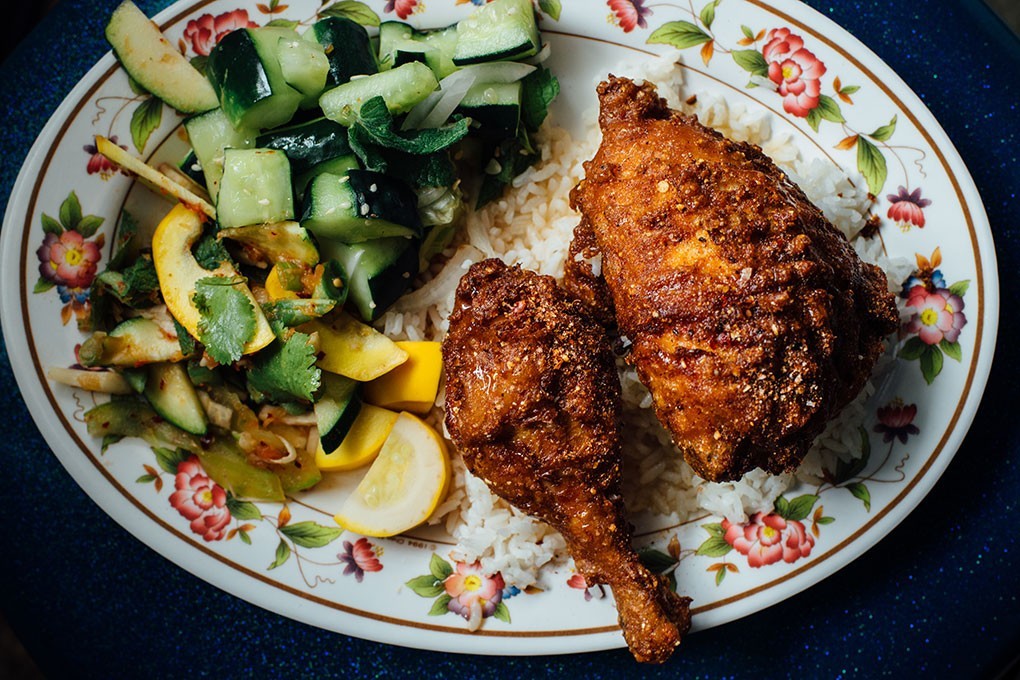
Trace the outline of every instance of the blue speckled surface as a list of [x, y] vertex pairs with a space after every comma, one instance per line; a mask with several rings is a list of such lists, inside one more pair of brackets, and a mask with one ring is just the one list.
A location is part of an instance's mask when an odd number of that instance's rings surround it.
[[[472, 657], [408, 650], [336, 635], [286, 620], [218, 591], [155, 554], [116, 525], [85, 496], [48, 451], [16, 390], [5, 351], [0, 352], [0, 412], [6, 413], [4, 470], [0, 477], [0, 608], [44, 672], [51, 677], [302, 677], [319, 676], [378, 677], [612, 677], [638, 672], [651, 677], [797, 676], [802, 677], [980, 677], [992, 675], [1020, 651], [1020, 534], [1016, 529], [1020, 495], [1020, 421], [1016, 416], [1020, 366], [1010, 355], [1020, 319], [1010, 308], [1020, 297], [1020, 229], [1016, 193], [1020, 185], [1017, 148], [1020, 143], [1020, 44], [975, 0], [919, 0], [891, 3], [810, 0], [809, 4], [849, 30], [892, 66], [929, 106], [960, 150], [986, 203], [996, 241], [1003, 298], [997, 359], [982, 407], [963, 446], [942, 480], [904, 523], [852, 565], [801, 594], [763, 612], [689, 638], [679, 654], [662, 668], [637, 668], [625, 650], [561, 657], [507, 658]], [[65, 0], [0, 68], [0, 120], [5, 121], [0, 140], [0, 199], [4, 208], [20, 164], [52, 110], [106, 48], [101, 29], [114, 1]], [[144, 11], [155, 13], [165, 2], [138, 1]]]

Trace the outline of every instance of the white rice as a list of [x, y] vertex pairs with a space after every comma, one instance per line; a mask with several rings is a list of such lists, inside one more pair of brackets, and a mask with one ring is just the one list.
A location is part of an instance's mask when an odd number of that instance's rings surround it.
[[[542, 161], [518, 178], [502, 199], [469, 216], [462, 242], [446, 251], [449, 260], [426, 273], [421, 288], [405, 297], [381, 321], [383, 330], [395, 338], [441, 340], [447, 329], [456, 283], [470, 264], [490, 256], [559, 278], [578, 217], [569, 207], [568, 193], [583, 176], [582, 162], [592, 157], [600, 141], [597, 127], [592, 120], [588, 138], [575, 141], [563, 128], [547, 123], [539, 133]], [[735, 482], [708, 483], [695, 475], [654, 415], [651, 398], [631, 367], [619, 361], [623, 400], [624, 495], [630, 513], [646, 512], [679, 521], [706, 512], [738, 522], [759, 511], [770, 511], [776, 498], [799, 480], [816, 484], [824, 468], [860, 454], [860, 433], [865, 403], [875, 391], [872, 383], [820, 434], [796, 474], [771, 475], [756, 469]], [[755, 143], [784, 168], [833, 224], [853, 241], [865, 224], [870, 202], [864, 181], [858, 176], [849, 177], [831, 164], [820, 160], [802, 161], [789, 135], [771, 132], [771, 113], [728, 101], [714, 93], [684, 91], [677, 53], [636, 64], [624, 64], [613, 73], [654, 82], [672, 107], [698, 114], [699, 120], [732, 139]], [[507, 582], [522, 589], [533, 584], [543, 585], [543, 566], [563, 567], [569, 560], [562, 537], [548, 526], [521, 513], [491, 493], [483, 482], [466, 472], [460, 456], [455, 456], [452, 492], [432, 518], [443, 523], [457, 544], [451, 556], [468, 561], [480, 560], [487, 573], [500, 571]], [[876, 263], [887, 272], [891, 287], [911, 274], [910, 262], [888, 260], [878, 239], [855, 239], [854, 246], [864, 260]], [[431, 421], [441, 427], [443, 396], [441, 392]], [[877, 373], [892, 360], [888, 356], [876, 368]]]

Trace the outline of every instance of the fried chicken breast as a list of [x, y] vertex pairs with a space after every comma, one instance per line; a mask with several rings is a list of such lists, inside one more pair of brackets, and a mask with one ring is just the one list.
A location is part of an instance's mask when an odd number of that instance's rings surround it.
[[446, 380], [446, 425], [470, 472], [483, 479], [494, 493], [561, 532], [579, 571], [590, 585], [607, 584], [612, 588], [624, 637], [638, 661], [663, 662], [672, 652], [690, 626], [689, 598], [677, 596], [663, 576], [651, 572], [640, 561], [631, 544], [631, 531], [620, 490], [621, 453], [618, 432], [621, 387], [604, 329], [589, 316], [581, 302], [568, 298], [553, 279], [492, 259], [474, 264], [460, 282], [443, 351]]
[[594, 158], [585, 164], [586, 176], [571, 193], [571, 203], [582, 215], [573, 251], [589, 259], [597, 248], [605, 284], [593, 280], [591, 267], [568, 263], [566, 285], [582, 299], [607, 307], [601, 289], [609, 292], [619, 329], [633, 344], [630, 359], [653, 396], [656, 413], [698, 475], [713, 481], [734, 479], [757, 466], [775, 474], [795, 468], [827, 421], [858, 394], [883, 348], [883, 338], [897, 327], [897, 313], [882, 270], [862, 262], [846, 239], [757, 146], [732, 141], [667, 107], [653, 86], [611, 76], [598, 86], [603, 141]]

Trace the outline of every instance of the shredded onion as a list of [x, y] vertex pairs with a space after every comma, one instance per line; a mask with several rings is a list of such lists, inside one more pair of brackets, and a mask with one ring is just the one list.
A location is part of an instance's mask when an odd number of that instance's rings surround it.
[[[257, 430], [253, 432], [244, 432], [239, 436], [238, 445], [247, 453], [252, 453], [264, 462], [279, 465], [290, 463], [296, 459], [296, 452], [292, 444], [285, 438], [265, 430]], [[281, 447], [286, 451], [286, 455], [279, 458], [268, 458], [258, 455], [259, 443], [263, 443], [275, 451], [279, 451]]]
[[547, 41], [536, 54], [526, 59], [522, 60], [522, 63], [531, 64], [540, 64], [547, 60], [551, 53], [551, 44]]
[[520, 80], [535, 70], [536, 66], [515, 62], [494, 62], [467, 66], [445, 77], [439, 84], [439, 89], [431, 93], [410, 111], [401, 126], [401, 130], [437, 128], [446, 121], [463, 99], [467, 92], [476, 82], [495, 83], [511, 83]]

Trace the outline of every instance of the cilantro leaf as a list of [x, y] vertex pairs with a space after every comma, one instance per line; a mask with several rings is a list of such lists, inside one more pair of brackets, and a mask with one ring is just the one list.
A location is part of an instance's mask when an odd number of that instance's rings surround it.
[[357, 121], [352, 127], [359, 127], [377, 146], [402, 151], [409, 154], [424, 155], [432, 154], [447, 148], [465, 137], [469, 130], [469, 121], [463, 118], [451, 124], [432, 129], [411, 130], [398, 132], [394, 129], [393, 118], [380, 95], [368, 100], [363, 104]]
[[310, 336], [296, 331], [285, 343], [276, 342], [257, 356], [253, 367], [247, 374], [249, 386], [274, 401], [292, 401], [296, 399], [311, 401], [321, 382], [321, 370], [315, 366], [316, 358], [316, 351], [310, 340]]
[[522, 80], [521, 113], [521, 119], [527, 129], [532, 132], [536, 132], [547, 115], [549, 106], [559, 93], [560, 87], [557, 79], [548, 68], [540, 66]]
[[196, 244], [193, 249], [193, 253], [200, 266], [208, 270], [214, 270], [223, 262], [231, 262], [230, 255], [220, 240], [210, 233], [206, 233]]
[[194, 300], [201, 315], [199, 325], [200, 339], [210, 356], [221, 364], [231, 364], [242, 356], [244, 344], [254, 337], [256, 325], [256, 319], [253, 306], [248, 297], [237, 287], [245, 282], [244, 277], [205, 277], [196, 282]]
[[159, 282], [151, 255], [145, 253], [122, 271], [115, 271], [108, 269], [99, 275], [98, 279], [114, 297], [122, 303], [133, 308], [149, 307], [159, 302]]

